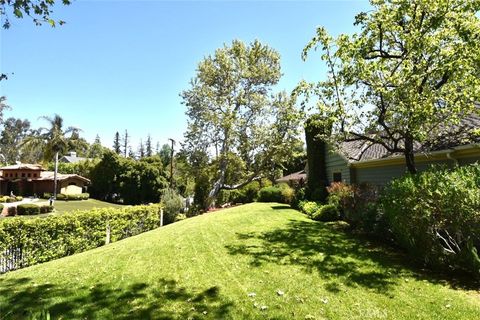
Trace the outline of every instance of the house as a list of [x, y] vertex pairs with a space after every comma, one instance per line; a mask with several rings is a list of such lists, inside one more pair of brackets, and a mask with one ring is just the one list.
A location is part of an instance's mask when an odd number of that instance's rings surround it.
[[[0, 168], [0, 194], [4, 195], [8, 195], [12, 192], [17, 195], [29, 196], [32, 195], [41, 195], [44, 193], [53, 193], [54, 187], [54, 171], [45, 171], [40, 165], [32, 164], [17, 164]], [[65, 174], [57, 173], [57, 193], [72, 194], [79, 194], [85, 191], [90, 182], [87, 178], [74, 174]]]
[[90, 160], [90, 158], [80, 157], [78, 157], [76, 152], [72, 151], [71, 151], [66, 155], [61, 157], [58, 161], [64, 163], [75, 163], [86, 160]]
[[[400, 177], [407, 172], [404, 154], [390, 154], [383, 146], [364, 141], [349, 141], [341, 143], [337, 149], [326, 146], [324, 153], [327, 185], [333, 182], [356, 183], [354, 184], [367, 183], [382, 186], [394, 178]], [[471, 134], [472, 129], [480, 129], [480, 116], [472, 115], [463, 119], [458, 126], [446, 128], [433, 144], [427, 145], [414, 144], [416, 166], [418, 171], [423, 171], [435, 164], [448, 166], [463, 165], [480, 162], [480, 136]]]
[[307, 176], [306, 170], [302, 170], [297, 172], [289, 174], [280, 178], [275, 180], [276, 183], [286, 183], [292, 186], [302, 186], [305, 184]]

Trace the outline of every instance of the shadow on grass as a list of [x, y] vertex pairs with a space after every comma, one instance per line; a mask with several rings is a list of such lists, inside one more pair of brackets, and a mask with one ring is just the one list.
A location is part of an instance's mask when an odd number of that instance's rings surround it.
[[220, 319], [228, 316], [232, 304], [221, 297], [218, 287], [212, 287], [202, 291], [194, 292], [178, 286], [174, 280], [160, 279], [155, 284], [136, 283], [117, 289], [105, 284], [97, 284], [91, 287], [70, 288], [51, 284], [43, 284], [37, 285], [27, 278], [0, 280], [0, 319], [46, 319], [46, 313], [53, 319], [61, 318], [66, 319], [167, 319]]
[[227, 246], [228, 252], [232, 255], [245, 255], [251, 257], [251, 266], [260, 266], [265, 263], [289, 264], [303, 266], [307, 272], [318, 272], [327, 283], [324, 288], [333, 293], [337, 293], [341, 291], [342, 286], [356, 287], [360, 286], [387, 295], [391, 296], [392, 288], [400, 281], [404, 281], [404, 276], [412, 276], [432, 282], [443, 282], [434, 275], [424, 274], [407, 262], [404, 256], [393, 249], [372, 242], [365, 238], [345, 233], [341, 223], [327, 224], [310, 221], [301, 221], [291, 220], [285, 228], [261, 233], [249, 233], [237, 234], [240, 244]]

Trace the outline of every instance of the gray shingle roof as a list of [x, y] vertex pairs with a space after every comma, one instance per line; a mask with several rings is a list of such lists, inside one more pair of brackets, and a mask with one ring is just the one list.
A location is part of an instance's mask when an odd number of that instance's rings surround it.
[[[453, 147], [475, 143], [480, 143], [480, 136], [472, 136], [472, 129], [480, 129], [480, 116], [476, 114], [472, 114], [462, 119], [458, 125], [442, 128], [431, 138], [432, 142], [427, 144], [414, 143], [414, 149], [415, 153], [445, 150]], [[348, 141], [340, 143], [339, 147], [340, 153], [351, 162], [381, 159], [399, 155], [390, 152], [379, 144], [373, 144], [367, 141]]]

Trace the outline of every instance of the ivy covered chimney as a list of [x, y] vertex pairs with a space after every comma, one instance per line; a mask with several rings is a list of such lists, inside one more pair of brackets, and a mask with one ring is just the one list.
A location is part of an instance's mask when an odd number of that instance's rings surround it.
[[326, 122], [318, 113], [309, 117], [306, 121], [304, 126], [307, 152], [307, 188], [306, 192], [307, 196], [310, 200], [321, 201], [325, 201], [327, 195], [326, 190], [327, 177], [325, 155], [327, 151], [326, 141], [322, 139], [322, 136], [329, 135], [331, 134], [331, 125], [326, 123]]

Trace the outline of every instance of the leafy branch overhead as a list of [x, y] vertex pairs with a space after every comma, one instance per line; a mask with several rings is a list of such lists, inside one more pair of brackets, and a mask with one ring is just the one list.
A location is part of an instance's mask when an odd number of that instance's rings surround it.
[[[354, 21], [361, 31], [352, 35], [343, 34], [335, 38], [329, 35], [324, 27], [318, 28], [316, 35], [306, 46], [302, 55], [304, 59], [314, 50], [322, 50], [321, 59], [327, 64], [328, 76], [326, 80], [315, 83], [301, 83], [296, 90], [303, 93], [307, 104], [310, 99], [316, 99], [320, 112], [328, 122], [333, 123], [333, 140], [362, 140], [369, 146], [380, 145], [391, 153], [404, 153], [409, 172], [416, 172], [413, 154], [424, 146], [434, 144], [444, 137], [448, 128], [459, 125], [466, 116], [480, 112], [474, 103], [480, 99], [480, 20], [478, 16], [480, 0], [370, 0], [373, 11], [358, 14]], [[447, 134], [460, 134], [465, 139], [465, 132], [459, 131]]]
[[[36, 25], [42, 25], [43, 23], [47, 23], [54, 27], [58, 24], [62, 25], [66, 22], [62, 20], [55, 21], [51, 16], [52, 12], [52, 8], [55, 4], [55, 0], [42, 0], [38, 1], [32, 0], [0, 0], [0, 15], [3, 19], [2, 27], [7, 30], [11, 25], [9, 14], [17, 18], [30, 17]], [[69, 5], [72, 0], [63, 0], [60, 2], [64, 5]]]

